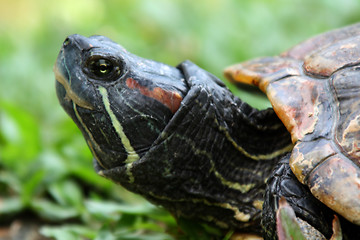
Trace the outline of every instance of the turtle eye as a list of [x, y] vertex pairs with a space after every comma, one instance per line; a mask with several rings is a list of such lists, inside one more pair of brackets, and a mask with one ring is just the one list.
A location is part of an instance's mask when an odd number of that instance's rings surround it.
[[106, 58], [99, 56], [92, 56], [85, 62], [84, 71], [88, 76], [97, 80], [106, 81], [110, 81], [115, 80], [121, 75], [123, 67], [117, 60]]
[[91, 73], [98, 77], [105, 77], [111, 74], [114, 70], [114, 66], [112, 62], [106, 59], [100, 58], [98, 59], [92, 60], [89, 62], [88, 67]]

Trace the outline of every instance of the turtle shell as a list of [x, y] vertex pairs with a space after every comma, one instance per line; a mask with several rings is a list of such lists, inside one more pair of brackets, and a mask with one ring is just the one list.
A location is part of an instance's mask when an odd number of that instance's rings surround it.
[[291, 134], [292, 140], [295, 145], [290, 158], [290, 166], [299, 181], [309, 187], [313, 195], [329, 207], [355, 224], [360, 225], [360, 23], [351, 26], [335, 30], [312, 38], [275, 57], [264, 57], [231, 66], [225, 70], [225, 75], [230, 81], [246, 83], [255, 85], [265, 92], [277, 114]]

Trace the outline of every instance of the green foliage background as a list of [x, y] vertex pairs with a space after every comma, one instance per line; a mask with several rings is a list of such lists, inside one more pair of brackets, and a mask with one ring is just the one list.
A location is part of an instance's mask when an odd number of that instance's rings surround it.
[[[91, 155], [79, 131], [58, 104], [55, 92], [52, 67], [62, 43], [67, 35], [75, 33], [87, 36], [95, 34], [106, 35], [138, 55], [175, 65], [184, 60], [189, 59], [222, 79], [222, 69], [228, 65], [259, 56], [274, 55], [311, 36], [332, 29], [360, 21], [360, 1], [356, 0], [178, 0], [171, 1], [167, 0], [64, 0], [60, 1], [44, 0], [0, 0], [0, 225], [7, 227], [16, 219], [30, 216], [41, 221], [43, 234], [60, 239], [209, 239], [211, 234], [219, 237], [224, 234], [201, 225], [192, 228], [192, 224], [183, 223], [183, 231], [178, 231], [175, 220], [164, 211], [153, 206], [142, 199], [103, 179], [95, 174], [92, 168]], [[241, 98], [260, 108], [270, 105], [261, 97], [233, 89]]]

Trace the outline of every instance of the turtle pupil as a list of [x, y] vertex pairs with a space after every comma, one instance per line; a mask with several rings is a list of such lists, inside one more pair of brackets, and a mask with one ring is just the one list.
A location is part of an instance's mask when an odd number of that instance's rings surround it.
[[100, 77], [104, 77], [108, 75], [113, 72], [114, 67], [110, 60], [102, 59], [98, 59], [90, 62], [89, 67], [89, 69], [95, 76]]

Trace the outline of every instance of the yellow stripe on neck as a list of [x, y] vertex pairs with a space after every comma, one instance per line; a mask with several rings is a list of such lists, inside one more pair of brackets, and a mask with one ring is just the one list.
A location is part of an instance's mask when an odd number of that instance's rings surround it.
[[115, 130], [120, 138], [123, 145], [127, 153], [127, 159], [123, 162], [126, 163], [131, 163], [138, 160], [139, 156], [133, 148], [129, 140], [123, 130], [122, 126], [111, 109], [107, 91], [104, 87], [99, 86], [99, 91], [102, 97], [103, 103], [108, 114], [111, 120], [113, 126]]

